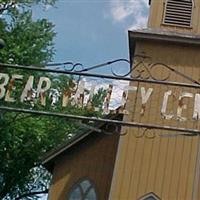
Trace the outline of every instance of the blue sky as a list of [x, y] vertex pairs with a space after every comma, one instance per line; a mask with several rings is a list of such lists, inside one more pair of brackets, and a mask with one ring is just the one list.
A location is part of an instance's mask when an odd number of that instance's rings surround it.
[[[128, 45], [128, 30], [131, 30], [145, 27], [147, 22], [148, 10], [148, 0], [69, 0], [58, 0], [55, 7], [49, 7], [41, 8], [35, 7], [33, 11], [34, 18], [47, 18], [55, 24], [55, 30], [57, 34], [55, 41], [55, 45], [56, 53], [53, 62], [60, 62], [71, 61], [75, 63], [80, 62], [86, 67], [101, 63], [118, 58], [129, 58]], [[41, 197], [42, 200], [46, 200], [46, 197]], [[119, 65], [116, 67], [124, 67]]]
[[57, 34], [55, 41], [56, 54], [54, 58], [54, 62], [63, 62], [65, 61], [80, 62], [86, 67], [101, 63], [110, 60], [118, 58], [129, 58], [128, 45], [128, 30], [145, 27], [148, 13], [148, 0], [94, 0], [59, 0], [54, 7], [38, 8], [34, 9], [33, 16], [39, 18], [47, 18], [55, 24], [55, 30]]

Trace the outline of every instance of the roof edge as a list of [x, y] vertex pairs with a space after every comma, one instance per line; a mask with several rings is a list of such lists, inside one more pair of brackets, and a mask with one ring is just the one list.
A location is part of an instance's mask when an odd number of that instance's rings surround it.
[[[46, 153], [40, 160], [41, 160], [41, 164], [45, 166], [46, 165], [53, 160], [58, 156], [60, 155], [71, 147], [75, 145], [77, 143], [85, 138], [89, 135], [97, 131], [93, 130], [92, 128], [85, 131], [79, 135], [76, 136], [70, 140], [60, 145], [56, 148]], [[122, 114], [117, 114], [109, 116], [109, 119], [114, 119], [119, 118], [121, 120], [123, 116]], [[94, 126], [98, 129], [102, 128], [106, 123], [107, 122], [102, 122], [104, 123], [98, 123]]]
[[176, 43], [191, 44], [196, 45], [200, 45], [200, 35], [191, 34], [187, 33], [183, 33], [170, 31], [165, 31], [161, 29], [156, 29], [146, 28], [148, 29], [144, 29], [129, 31], [129, 38], [132, 39], [145, 39], [163, 41]]
[[165, 31], [161, 29], [157, 29], [147, 28], [145, 29], [134, 30], [130, 30], [128, 31], [129, 43], [129, 50], [131, 65], [132, 66], [134, 54], [135, 54], [136, 41], [141, 40], [157, 41], [178, 44], [186, 45], [199, 46], [200, 48], [200, 35], [191, 34], [187, 33], [181, 33], [170, 31]]

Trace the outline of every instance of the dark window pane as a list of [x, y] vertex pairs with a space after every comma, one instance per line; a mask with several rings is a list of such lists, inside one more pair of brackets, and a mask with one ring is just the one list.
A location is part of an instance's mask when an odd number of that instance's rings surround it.
[[88, 180], [84, 180], [84, 181], [80, 183], [80, 184], [82, 188], [84, 193], [85, 193], [87, 189], [91, 186], [91, 184]]
[[67, 200], [97, 200], [97, 197], [95, 187], [93, 183], [92, 185], [92, 182], [86, 179], [87, 180], [82, 180], [75, 184], [72, 188], [70, 192], [69, 197]]
[[85, 199], [83, 200], [96, 200], [97, 199], [96, 194], [94, 188], [91, 188], [85, 197]]
[[157, 200], [155, 198], [151, 196], [152, 197], [148, 197], [144, 199], [146, 200]]
[[80, 187], [77, 187], [73, 190], [72, 191], [70, 195], [69, 200], [81, 200], [81, 192], [79, 188]]

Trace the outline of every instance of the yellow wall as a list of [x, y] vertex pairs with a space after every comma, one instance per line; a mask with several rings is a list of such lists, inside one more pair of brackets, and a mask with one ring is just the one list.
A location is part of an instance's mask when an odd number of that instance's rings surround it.
[[193, 0], [194, 4], [192, 16], [192, 24], [191, 28], [184, 28], [182, 27], [165, 25], [163, 22], [164, 13], [165, 5], [167, 0], [152, 0], [151, 3], [150, 14], [148, 23], [148, 27], [151, 28], [155, 28], [159, 29], [160, 28], [164, 30], [174, 31], [179, 32], [184, 32], [189, 33], [200, 34], [200, 19], [199, 21], [200, 15], [200, 1], [198, 0]]
[[[127, 128], [128, 134], [120, 138], [120, 140], [112, 185], [110, 196], [110, 200], [136, 200], [148, 193], [153, 192], [159, 196], [163, 200], [196, 200], [200, 199], [199, 171], [200, 171], [199, 160], [200, 155], [198, 154], [200, 141], [199, 136], [175, 136], [171, 137], [166, 134], [171, 134], [174, 132], [166, 131], [148, 131], [144, 132], [144, 129], [131, 128]], [[164, 92], [171, 89], [174, 93], [174, 97], [173, 101], [169, 101], [168, 112], [176, 112], [178, 105], [177, 99], [181, 92], [185, 92], [198, 93], [200, 90], [184, 88], [151, 84], [147, 83], [134, 83], [133, 85], [139, 88], [143, 87], [148, 88], [152, 87], [154, 89], [153, 93], [145, 107], [145, 113], [141, 117], [141, 98], [140, 91], [129, 93], [129, 99], [127, 107], [131, 114], [125, 119], [138, 122], [189, 128], [200, 129], [200, 122], [192, 120], [193, 106], [194, 98], [184, 101], [189, 107], [183, 111], [183, 116], [189, 118], [184, 122], [180, 122], [175, 119], [170, 120], [162, 119], [160, 112]], [[169, 66], [199, 81], [200, 73], [200, 47], [178, 45], [161, 42], [155, 42], [147, 41], [137, 41], [135, 54], [148, 56], [148, 59], [143, 59], [144, 64], [140, 64], [139, 69], [143, 69], [143, 75], [145, 71], [144, 63], [149, 70], [156, 78], [163, 77], [169, 72], [163, 67], [150, 70], [150, 64], [155, 63], [161, 63]], [[187, 82], [191, 82], [171, 71], [168, 81]], [[135, 66], [142, 58], [135, 57]], [[138, 73], [135, 69], [133, 73]]]
[[103, 200], [108, 199], [109, 192], [110, 188], [114, 165], [118, 140], [118, 135], [107, 136], [100, 134], [95, 134], [95, 136], [90, 136], [86, 140], [82, 140], [81, 144], [77, 144], [73, 147], [68, 150], [65, 155], [59, 157], [55, 162], [55, 166], [53, 174], [53, 179], [49, 194], [49, 200], [62, 200], [67, 199], [68, 193], [70, 189], [79, 179], [84, 178], [88, 178], [93, 181], [96, 186], [98, 198], [98, 200]]

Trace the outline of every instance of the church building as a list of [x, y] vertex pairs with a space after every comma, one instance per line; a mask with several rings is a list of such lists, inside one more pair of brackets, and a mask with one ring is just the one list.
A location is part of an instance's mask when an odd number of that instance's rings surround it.
[[[147, 28], [128, 32], [129, 36], [129, 48], [132, 71], [132, 77], [142, 81], [131, 81], [129, 86], [137, 88], [136, 92], [129, 91], [126, 109], [129, 114], [123, 116], [123, 121], [136, 122], [143, 124], [153, 124], [153, 127], [132, 127], [124, 126], [117, 132], [111, 135], [101, 134], [93, 130], [84, 130], [74, 138], [45, 156], [42, 163], [53, 175], [52, 183], [49, 192], [48, 200], [200, 200], [200, 138], [198, 134], [192, 134], [190, 130], [200, 130], [200, 110], [197, 104], [200, 100], [200, 89], [191, 86], [200, 84], [200, 0], [149, 0], [149, 7], [150, 11]], [[108, 125], [102, 122], [97, 127], [111, 133], [114, 125]], [[113, 117], [121, 120], [122, 115], [117, 115]], [[140, 97], [142, 93], [145, 98]]]

